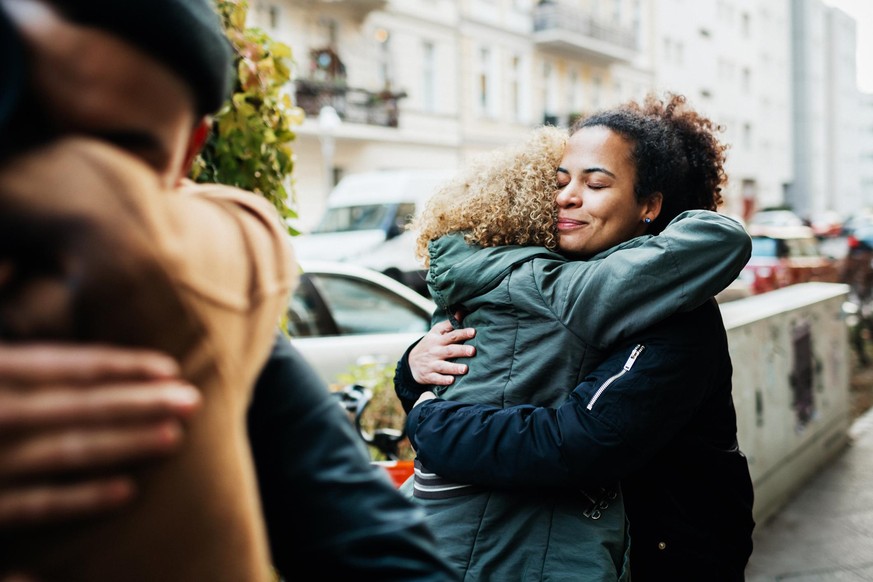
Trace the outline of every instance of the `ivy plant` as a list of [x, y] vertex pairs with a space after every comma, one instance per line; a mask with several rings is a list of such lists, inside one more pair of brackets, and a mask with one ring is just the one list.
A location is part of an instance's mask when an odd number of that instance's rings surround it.
[[216, 0], [216, 8], [223, 20], [228, 37], [235, 51], [236, 78], [232, 94], [213, 119], [213, 130], [203, 150], [195, 161], [191, 176], [197, 182], [219, 183], [234, 186], [260, 194], [273, 203], [291, 234], [298, 234], [290, 225], [289, 219], [297, 218], [292, 175], [294, 163], [292, 144], [296, 136], [292, 128], [302, 123], [305, 113], [293, 105], [288, 91], [293, 63], [292, 51], [289, 46], [273, 39], [261, 29], [247, 26], [248, 0]]

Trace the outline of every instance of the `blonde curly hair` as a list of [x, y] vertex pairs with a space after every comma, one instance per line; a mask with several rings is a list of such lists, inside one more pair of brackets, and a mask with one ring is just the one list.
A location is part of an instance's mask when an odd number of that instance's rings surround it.
[[527, 139], [477, 158], [457, 175], [439, 188], [409, 228], [417, 232], [416, 255], [429, 267], [428, 242], [450, 233], [465, 232], [465, 239], [468, 243], [486, 247], [509, 245], [538, 245], [553, 249], [557, 246], [556, 170], [560, 163], [568, 136], [567, 131], [544, 125], [534, 130]]

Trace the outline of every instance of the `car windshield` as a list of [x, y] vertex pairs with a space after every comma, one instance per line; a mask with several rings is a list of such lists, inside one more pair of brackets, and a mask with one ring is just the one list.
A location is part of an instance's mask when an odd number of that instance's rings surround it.
[[752, 236], [752, 257], [817, 257], [821, 255], [815, 238], [772, 238], [764, 236]]
[[318, 227], [313, 232], [317, 233], [334, 232], [341, 232], [378, 229], [382, 228], [385, 222], [385, 218], [390, 209], [389, 204], [373, 204], [367, 205], [329, 208]]
[[752, 237], [752, 256], [757, 257], [776, 257], [777, 255], [778, 245], [776, 240], [768, 237]]

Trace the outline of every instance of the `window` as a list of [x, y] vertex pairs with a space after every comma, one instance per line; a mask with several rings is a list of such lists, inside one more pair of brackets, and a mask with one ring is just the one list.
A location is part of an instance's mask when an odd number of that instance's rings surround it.
[[515, 55], [511, 58], [509, 70], [509, 80], [508, 103], [510, 112], [514, 120], [519, 121], [523, 118], [522, 105], [522, 74], [521, 70], [522, 66], [522, 61], [520, 55]]
[[430, 326], [430, 314], [422, 312], [420, 308], [410, 303], [406, 299], [375, 283], [355, 277], [336, 274], [304, 272], [290, 300], [287, 311], [290, 334], [296, 338], [308, 338], [347, 335], [413, 332], [426, 332]]
[[477, 105], [479, 109], [479, 114], [485, 116], [491, 115], [491, 111], [493, 96], [491, 90], [492, 81], [491, 52], [488, 48], [481, 48], [479, 52], [477, 79]]
[[341, 232], [379, 229], [384, 224], [391, 209], [389, 204], [372, 204], [368, 205], [350, 206], [329, 208], [314, 232]]
[[601, 108], [602, 100], [602, 79], [598, 76], [594, 76], [592, 79], [592, 106], [595, 111]]
[[379, 43], [378, 56], [378, 65], [379, 77], [383, 88], [389, 89], [392, 84], [392, 73], [390, 49], [390, 34], [386, 31], [382, 31], [382, 34], [377, 36], [377, 42]]
[[582, 113], [583, 107], [583, 88], [579, 73], [575, 70], [571, 72], [569, 80], [569, 86], [568, 103], [569, 113], [574, 114]]
[[642, 11], [641, 9], [640, 0], [634, 0], [632, 22], [632, 31], [633, 31], [635, 40], [640, 44], [641, 38], [641, 33]]
[[423, 106], [424, 110], [431, 112], [436, 111], [436, 78], [435, 47], [432, 42], [425, 41], [422, 46], [423, 57], [422, 60], [422, 86]]
[[547, 118], [556, 116], [558, 112], [558, 105], [557, 76], [555, 73], [554, 68], [550, 62], [544, 62], [543, 67], [544, 106], [544, 113]]

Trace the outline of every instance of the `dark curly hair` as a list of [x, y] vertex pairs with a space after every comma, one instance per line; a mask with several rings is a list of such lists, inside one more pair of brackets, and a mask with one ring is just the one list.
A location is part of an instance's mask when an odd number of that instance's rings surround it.
[[656, 192], [661, 192], [663, 196], [661, 212], [648, 228], [648, 234], [660, 233], [672, 219], [685, 210], [696, 209], [716, 210], [722, 202], [721, 191], [727, 180], [724, 168], [728, 146], [719, 142], [715, 134], [724, 129], [689, 107], [684, 96], [668, 93], [662, 101], [650, 93], [642, 103], [631, 102], [600, 112], [579, 120], [570, 129], [570, 135], [586, 127], [601, 126], [620, 134], [634, 144], [631, 156], [636, 168], [635, 196], [641, 202]]

